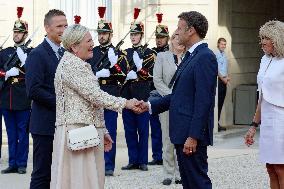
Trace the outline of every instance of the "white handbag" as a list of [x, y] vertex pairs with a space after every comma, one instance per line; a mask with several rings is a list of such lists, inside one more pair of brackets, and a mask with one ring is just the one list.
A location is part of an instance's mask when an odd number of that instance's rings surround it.
[[100, 143], [100, 138], [97, 131], [96, 127], [94, 125], [90, 125], [88, 126], [83, 127], [75, 129], [74, 129], [67, 131], [67, 145], [68, 149], [73, 150], [71, 151], [81, 150], [86, 148], [98, 146]]
[[[100, 143], [100, 138], [96, 128], [95, 125], [88, 125], [90, 126], [79, 127], [81, 128], [72, 129], [67, 131], [67, 145], [68, 149], [73, 151], [82, 150], [87, 148], [94, 147], [98, 146]], [[63, 107], [63, 112], [65, 115], [65, 107], [64, 92], [62, 78], [63, 65], [62, 64], [61, 77], [61, 83]], [[64, 115], [66, 130], [67, 128], [66, 118]]]

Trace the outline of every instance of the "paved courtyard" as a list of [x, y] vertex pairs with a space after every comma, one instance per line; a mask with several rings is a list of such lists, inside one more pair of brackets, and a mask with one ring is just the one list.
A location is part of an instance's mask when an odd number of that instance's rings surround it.
[[[260, 189], [265, 189], [269, 188], [268, 177], [265, 171], [265, 165], [258, 162], [258, 155], [257, 144], [251, 148], [247, 148], [243, 143], [243, 130], [236, 135], [234, 132], [226, 134], [215, 134], [215, 144], [213, 147], [209, 147], [208, 153], [209, 159], [209, 174], [213, 184], [213, 188], [220, 189], [249, 189], [253, 188]], [[161, 189], [166, 188], [170, 189], [174, 188], [179, 189], [183, 187], [180, 185], [163, 186], [160, 182], [164, 179], [163, 174], [162, 166], [149, 166], [149, 171], [145, 172], [136, 170], [134, 171], [124, 171], [120, 170], [121, 166], [126, 165], [128, 160], [127, 155], [127, 149], [125, 146], [125, 140], [122, 134], [118, 138], [120, 142], [118, 145], [115, 176], [106, 178], [106, 189]], [[0, 175], [0, 189], [28, 189], [32, 164], [31, 159], [31, 153], [30, 154], [28, 168], [28, 173], [24, 175], [14, 174]], [[2, 152], [4, 157], [1, 159], [0, 168], [2, 169], [7, 167], [7, 147], [5, 144]], [[151, 160], [151, 149], [149, 149], [149, 160]], [[30, 152], [32, 152], [31, 147]]]

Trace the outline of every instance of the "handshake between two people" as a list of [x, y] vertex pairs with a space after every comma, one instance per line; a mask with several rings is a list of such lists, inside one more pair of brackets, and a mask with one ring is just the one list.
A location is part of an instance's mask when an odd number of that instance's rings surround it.
[[126, 106], [124, 107], [133, 111], [138, 114], [140, 114], [144, 112], [149, 111], [149, 107], [148, 102], [143, 102], [145, 101], [141, 100], [140, 101], [134, 98], [126, 101]]

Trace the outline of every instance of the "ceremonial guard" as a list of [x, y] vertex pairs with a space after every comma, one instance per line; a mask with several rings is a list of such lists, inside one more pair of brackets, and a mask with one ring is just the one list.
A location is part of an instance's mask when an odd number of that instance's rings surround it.
[[[163, 164], [162, 153], [163, 153], [162, 148], [163, 146], [162, 141], [162, 137], [161, 124], [159, 119], [159, 115], [150, 115], [151, 138], [152, 140], [152, 156], [153, 160], [147, 164], [152, 165], [161, 165]], [[156, 39], [156, 47], [153, 48], [154, 52], [156, 52], [156, 56], [158, 52], [164, 52], [169, 50], [169, 46], [168, 44], [169, 38], [169, 34], [168, 27], [165, 25], [161, 25], [162, 17], [163, 13], [157, 13], [156, 16], [157, 16], [158, 24], [156, 27], [155, 33]], [[152, 90], [155, 90], [154, 84], [152, 84]]]
[[[105, 15], [106, 7], [98, 7], [99, 15], [101, 19], [98, 23], [98, 27], [97, 27], [99, 46], [94, 47], [93, 52], [93, 58], [89, 61], [92, 67], [94, 73], [99, 80], [100, 88], [111, 95], [116, 96], [120, 96], [121, 87], [124, 82], [126, 77], [127, 71], [129, 67], [126, 60], [126, 53], [120, 50], [118, 44], [115, 48], [111, 42], [113, 35], [112, 23], [103, 19], [104, 15]], [[104, 154], [105, 158], [105, 176], [113, 176], [114, 171], [115, 167], [116, 145], [117, 123], [118, 113], [112, 110], [104, 109], [104, 115], [105, 123], [110, 135], [113, 140], [112, 149]]]
[[18, 7], [17, 10], [18, 20], [15, 22], [13, 30], [13, 39], [15, 43], [14, 47], [9, 47], [2, 50], [0, 55], [1, 79], [1, 88], [2, 86], [1, 96], [3, 116], [5, 121], [8, 138], [9, 158], [9, 167], [1, 171], [2, 174], [18, 172], [20, 175], [26, 173], [28, 155], [29, 141], [28, 126], [31, 110], [31, 101], [27, 99], [25, 80], [25, 62], [27, 55], [32, 49], [27, 48], [27, 42], [25, 45], [25, 40], [28, 35], [28, 23], [20, 19], [24, 7]]
[[156, 16], [157, 16], [158, 24], [156, 27], [155, 33], [156, 45], [153, 49], [156, 53], [168, 51], [169, 49], [168, 40], [169, 42], [169, 35], [168, 26], [164, 25], [161, 24], [162, 20], [162, 13], [157, 13]]
[[[122, 96], [128, 99], [137, 98], [135, 99], [146, 101], [148, 100], [151, 88], [153, 69], [155, 58], [155, 53], [150, 49], [145, 47], [147, 45], [142, 46], [141, 43], [144, 33], [144, 26], [142, 22], [136, 22], [137, 14], [137, 9], [135, 9], [134, 16], [134, 22], [131, 23], [130, 33], [130, 37], [132, 45], [132, 48], [126, 49], [127, 53], [127, 59], [130, 65], [130, 69], [128, 75], [127, 73], [126, 82], [123, 87]], [[122, 114], [128, 151], [129, 160], [129, 164], [121, 168], [123, 170], [139, 169], [147, 172], [148, 168], [147, 166], [148, 162], [148, 148], [149, 126], [149, 113], [147, 112], [140, 114], [135, 114], [132, 110], [128, 110], [124, 109]]]

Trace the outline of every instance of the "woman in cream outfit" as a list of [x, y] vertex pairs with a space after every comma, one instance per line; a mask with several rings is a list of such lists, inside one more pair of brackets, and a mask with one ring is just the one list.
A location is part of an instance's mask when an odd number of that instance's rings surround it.
[[[111, 149], [111, 145], [112, 141], [106, 129], [103, 114], [103, 109], [105, 108], [120, 112], [125, 108], [133, 108], [135, 100], [128, 100], [112, 96], [100, 90], [97, 79], [94, 75], [89, 64], [84, 61], [93, 56], [92, 50], [94, 45], [92, 38], [87, 28], [81, 25], [74, 24], [66, 29], [62, 37], [62, 43], [66, 50], [57, 68], [55, 76], [56, 108], [56, 127], [54, 141], [54, 148], [52, 160], [51, 189], [104, 189], [104, 149], [107, 151]], [[79, 151], [70, 151], [67, 147], [66, 140], [66, 132], [69, 130], [86, 126], [94, 123], [97, 129], [101, 139], [101, 144], [97, 147], [89, 148]]]
[[[158, 53], [154, 67], [153, 72], [153, 79], [155, 87], [159, 94], [163, 96], [170, 94], [173, 91], [168, 86], [174, 74], [177, 69], [177, 65], [176, 65], [174, 56], [176, 56], [176, 60], [178, 60], [177, 64], [181, 63], [181, 57], [185, 50], [185, 47], [178, 45], [178, 40], [175, 34], [170, 38], [170, 51], [162, 52]], [[163, 152], [163, 166], [164, 170], [165, 178], [163, 182], [164, 185], [170, 185], [174, 178], [176, 182], [180, 182], [180, 176], [176, 157], [174, 149], [174, 145], [171, 142], [169, 136], [169, 115], [168, 111], [161, 114], [160, 115], [161, 126], [162, 130]]]
[[273, 189], [284, 189], [284, 23], [279, 21], [269, 21], [262, 26], [259, 32], [262, 48], [265, 54], [261, 59], [260, 68], [257, 76], [258, 88], [260, 96], [256, 112], [254, 117], [252, 126], [247, 133], [245, 137], [245, 142], [248, 146], [254, 143], [253, 138], [255, 134], [257, 125], [260, 124], [260, 129], [259, 150], [260, 160], [264, 163], [266, 163], [266, 167], [270, 178], [270, 187]]

